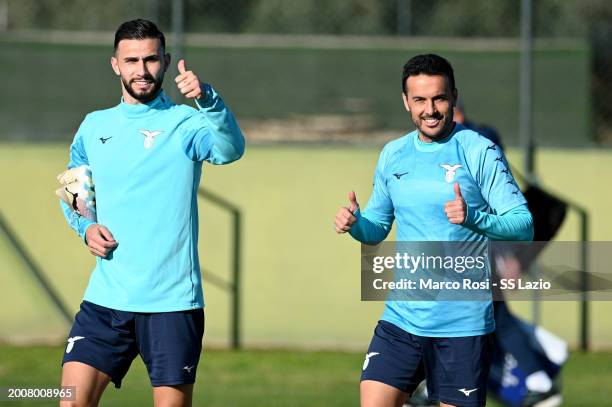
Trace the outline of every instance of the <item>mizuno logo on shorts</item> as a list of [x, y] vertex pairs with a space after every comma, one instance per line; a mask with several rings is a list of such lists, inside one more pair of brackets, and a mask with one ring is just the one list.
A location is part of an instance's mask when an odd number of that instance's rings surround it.
[[457, 390], [461, 392], [467, 397], [469, 397], [469, 395], [473, 392], [477, 390], [477, 388], [471, 389], [462, 388]]
[[72, 350], [74, 346], [74, 343], [78, 340], [83, 339], [86, 337], [78, 336], [74, 336], [76, 337], [68, 338], [68, 341], [67, 339], [68, 344], [66, 348], [66, 353], [70, 353]]
[[366, 357], [363, 366], [363, 371], [364, 369], [365, 371], [369, 364], [369, 359], [374, 356], [378, 355], [380, 354], [376, 352], [373, 352], [366, 354]]

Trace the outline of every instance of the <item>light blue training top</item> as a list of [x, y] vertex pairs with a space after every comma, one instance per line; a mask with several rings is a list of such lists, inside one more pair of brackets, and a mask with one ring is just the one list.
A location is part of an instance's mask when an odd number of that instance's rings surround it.
[[[119, 245], [107, 258], [96, 257], [96, 263], [83, 299], [113, 309], [136, 312], [166, 312], [202, 308], [204, 304], [198, 254], [198, 223], [197, 194], [204, 160], [214, 164], [227, 164], [240, 158], [244, 152], [244, 138], [233, 115], [221, 98], [210, 86], [206, 84], [204, 96], [196, 101], [197, 109], [184, 105], [176, 105], [162, 90], [157, 98], [147, 104], [128, 104], [123, 101], [115, 107], [88, 114], [78, 130], [71, 145], [68, 169], [86, 164], [90, 166], [96, 194], [97, 222], [110, 230]], [[60, 202], [69, 225], [84, 239], [87, 228], [94, 223], [72, 212], [66, 203]]]
[[[357, 221], [349, 232], [355, 239], [368, 244], [376, 244], [384, 240], [390, 231], [393, 221], [397, 220], [397, 241], [450, 241], [529, 240], [533, 238], [532, 218], [524, 198], [511, 173], [501, 148], [477, 133], [456, 123], [451, 134], [443, 140], [426, 143], [420, 140], [417, 130], [389, 143], [383, 149], [375, 171], [373, 191], [365, 210], [356, 212]], [[491, 301], [387, 301], [382, 318], [415, 335], [435, 337], [452, 337], [482, 335], [492, 332], [495, 328]], [[451, 224], [444, 210], [445, 203], [455, 199], [454, 182], [459, 182], [462, 195], [468, 207], [467, 217], [463, 225]]]

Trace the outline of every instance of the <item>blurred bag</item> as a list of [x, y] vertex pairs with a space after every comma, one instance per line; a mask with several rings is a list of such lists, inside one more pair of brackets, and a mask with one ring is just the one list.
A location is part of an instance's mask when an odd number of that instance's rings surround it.
[[558, 231], [563, 223], [567, 212], [567, 204], [553, 195], [534, 185], [529, 185], [524, 194], [533, 217], [534, 227], [534, 241], [548, 241], [552, 239]]
[[[513, 353], [501, 348], [498, 343], [492, 362], [489, 377], [489, 393], [506, 406], [515, 407], [532, 406], [538, 404], [532, 398], [533, 394], [528, 391], [526, 383], [527, 374]], [[554, 405], [552, 399], [561, 401], [561, 387], [560, 372], [569, 355], [567, 343], [558, 337], [541, 327], [517, 319], [521, 330], [529, 339], [529, 348], [527, 352], [531, 353], [532, 358], [537, 359], [543, 370], [553, 381], [553, 389], [547, 394], [540, 394], [541, 398], [548, 398], [550, 405]]]

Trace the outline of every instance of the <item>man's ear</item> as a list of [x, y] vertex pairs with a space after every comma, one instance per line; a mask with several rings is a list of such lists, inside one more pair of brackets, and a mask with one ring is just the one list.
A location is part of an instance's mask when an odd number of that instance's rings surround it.
[[458, 96], [458, 92], [456, 88], [452, 91], [453, 98], [453, 102], [452, 107], [455, 107], [457, 104]]
[[121, 75], [119, 69], [118, 65], [118, 61], [116, 57], [114, 55], [110, 60], [112, 68], [116, 75], [119, 76]]
[[410, 108], [409, 107], [407, 95], [403, 92], [401, 94], [404, 105], [407, 112], [410, 112]]
[[164, 71], [165, 73], [170, 65], [171, 61], [171, 57], [170, 53], [165, 53], [164, 55], [164, 59], [165, 67]]

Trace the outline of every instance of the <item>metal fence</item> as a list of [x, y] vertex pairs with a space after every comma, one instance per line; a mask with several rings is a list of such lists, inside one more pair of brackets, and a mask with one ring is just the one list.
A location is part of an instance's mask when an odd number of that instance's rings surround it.
[[[367, 0], [346, 0], [339, 2], [320, 0], [302, 0], [291, 2], [280, 0], [181, 0], [186, 11], [186, 30], [190, 32], [315, 34], [415, 35], [420, 36], [480, 36], [517, 37], [520, 32], [520, 2], [513, 0], [381, 0], [374, 2]], [[172, 8], [177, 1], [149, 0], [110, 0], [103, 2], [93, 2], [85, 0], [3, 0], [1, 11], [5, 29], [48, 29], [115, 30], [118, 21], [139, 16], [146, 16], [159, 22], [162, 28], [170, 29], [172, 21]], [[551, 37], [585, 35], [589, 27], [584, 23], [600, 15], [599, 9], [607, 7], [605, 1], [541, 0], [533, 3], [536, 36]]]

